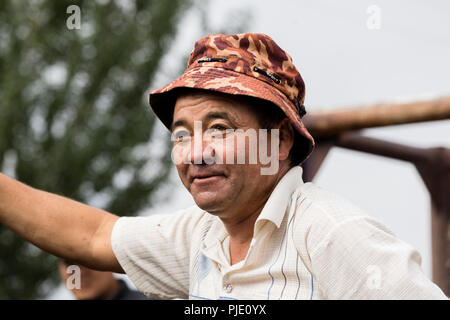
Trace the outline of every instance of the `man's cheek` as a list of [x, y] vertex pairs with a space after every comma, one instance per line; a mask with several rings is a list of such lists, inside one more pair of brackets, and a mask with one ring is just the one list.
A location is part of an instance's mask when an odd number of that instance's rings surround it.
[[185, 188], [190, 192], [191, 188], [191, 186], [190, 182], [188, 178], [187, 171], [187, 165], [179, 165], [177, 166], [176, 166], [180, 179]]
[[270, 138], [269, 138], [267, 130], [260, 130], [259, 149], [260, 150], [259, 155], [260, 163], [262, 164], [261, 171], [261, 175], [274, 175], [278, 173], [279, 165], [279, 129], [271, 129], [270, 132]]
[[220, 159], [225, 164], [233, 165], [236, 164], [248, 164], [249, 160], [249, 148], [246, 143], [245, 136], [244, 138], [237, 135], [234, 135], [220, 141], [220, 143], [216, 143], [215, 147], [216, 151], [216, 157]]
[[[179, 178], [185, 187], [186, 189], [190, 190], [190, 186], [188, 176], [188, 172], [189, 164], [185, 164], [184, 161], [180, 161], [177, 163], [175, 163], [175, 166], [177, 170]], [[179, 159], [183, 159], [183, 155], [179, 155]]]
[[177, 166], [184, 164], [189, 164], [190, 162], [190, 153], [191, 151], [190, 144], [184, 143], [178, 143], [180, 144], [175, 144], [172, 149], [171, 156], [172, 162]]

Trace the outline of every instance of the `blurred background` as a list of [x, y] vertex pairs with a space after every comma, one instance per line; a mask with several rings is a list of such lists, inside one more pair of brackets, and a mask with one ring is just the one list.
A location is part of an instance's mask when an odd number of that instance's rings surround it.
[[[349, 0], [267, 1], [168, 0], [26, 1], [0, 0], [0, 168], [2, 172], [34, 187], [60, 194], [121, 215], [147, 215], [173, 212], [194, 203], [179, 181], [170, 158], [170, 136], [161, 123], [153, 116], [147, 104], [148, 91], [166, 84], [182, 73], [195, 41], [207, 34], [251, 32], [268, 34], [291, 55], [306, 84], [306, 107], [309, 112], [385, 103], [415, 101], [450, 96], [450, 3], [445, 0], [425, 1]], [[313, 182], [351, 200], [384, 223], [400, 238], [415, 247], [421, 253], [423, 271], [431, 278], [430, 196], [414, 166], [408, 163], [333, 147]], [[0, 224], [0, 299], [72, 299], [71, 294], [59, 282], [56, 258], [25, 242]], [[365, 135], [419, 147], [450, 146], [450, 120], [363, 130]], [[70, 5], [78, 5], [80, 16], [78, 27], [72, 11], [66, 12]]]

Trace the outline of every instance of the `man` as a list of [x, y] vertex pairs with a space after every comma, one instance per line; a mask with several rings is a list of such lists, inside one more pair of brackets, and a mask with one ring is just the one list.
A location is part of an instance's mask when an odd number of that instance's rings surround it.
[[[77, 300], [145, 300], [146, 298], [142, 293], [130, 289], [124, 280], [116, 278], [112, 272], [100, 271], [95, 270], [82, 266], [76, 265], [69, 261], [60, 259], [58, 261], [58, 270], [62, 281]], [[77, 276], [76, 272], [79, 272], [77, 280], [76, 276]]]
[[56, 195], [33, 189], [0, 174], [0, 221], [23, 237], [47, 251], [96, 269], [127, 273], [138, 289], [150, 297], [165, 298], [216, 299], [445, 299], [443, 292], [424, 275], [420, 268], [420, 256], [417, 251], [397, 238], [380, 223], [349, 202], [310, 183], [303, 184], [301, 164], [313, 150], [314, 140], [303, 125], [305, 85], [291, 58], [270, 37], [260, 34], [241, 34], [237, 35], [211, 35], [197, 41], [184, 74], [165, 87], [150, 93], [149, 102], [155, 113], [172, 133], [174, 142], [173, 157], [181, 180], [196, 201], [196, 206], [171, 215], [119, 218], [111, 214]]

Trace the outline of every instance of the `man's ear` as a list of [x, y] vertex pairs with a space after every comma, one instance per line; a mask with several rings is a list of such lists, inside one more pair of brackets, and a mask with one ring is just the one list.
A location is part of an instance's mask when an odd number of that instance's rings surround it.
[[290, 150], [292, 149], [294, 142], [294, 137], [295, 135], [294, 130], [290, 121], [288, 118], [284, 118], [279, 124], [279, 144], [280, 142], [279, 149], [279, 160], [285, 160], [289, 158]]

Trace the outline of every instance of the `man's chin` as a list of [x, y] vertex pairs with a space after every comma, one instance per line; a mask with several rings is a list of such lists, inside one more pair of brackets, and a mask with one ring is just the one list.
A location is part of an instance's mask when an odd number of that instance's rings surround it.
[[216, 195], [216, 197], [211, 197], [211, 195], [206, 196], [208, 197], [200, 196], [193, 196], [195, 202], [197, 206], [203, 210], [204, 210], [211, 214], [216, 214], [224, 210], [224, 203], [223, 199], [219, 199]]
[[219, 213], [226, 210], [228, 205], [234, 201], [230, 201], [236, 197], [236, 193], [230, 188], [230, 184], [229, 180], [223, 177], [218, 177], [207, 182], [199, 181], [195, 181], [190, 184], [190, 188], [188, 190], [193, 198], [198, 207], [212, 214]]

